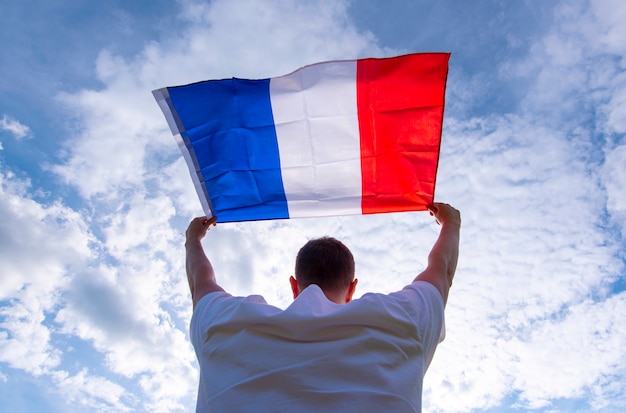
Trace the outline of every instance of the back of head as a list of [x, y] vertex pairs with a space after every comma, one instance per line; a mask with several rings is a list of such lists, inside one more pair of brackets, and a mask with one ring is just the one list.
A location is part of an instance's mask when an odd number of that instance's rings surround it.
[[308, 241], [300, 250], [296, 258], [295, 275], [299, 286], [303, 289], [312, 284], [316, 284], [325, 292], [340, 292], [348, 288], [350, 284], [354, 279], [355, 271], [355, 265], [353, 256], [349, 249], [342, 243], [336, 239], [331, 237], [324, 237]]

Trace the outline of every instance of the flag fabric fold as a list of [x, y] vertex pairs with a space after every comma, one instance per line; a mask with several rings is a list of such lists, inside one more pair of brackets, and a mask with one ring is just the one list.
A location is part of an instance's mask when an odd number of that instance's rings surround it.
[[304, 67], [284, 76], [268, 79], [233, 79], [212, 80], [181, 86], [157, 89], [153, 93], [184, 156], [205, 213], [223, 222], [362, 214], [425, 210], [427, 205], [433, 202], [443, 120], [449, 53], [421, 53], [388, 58], [325, 62]]

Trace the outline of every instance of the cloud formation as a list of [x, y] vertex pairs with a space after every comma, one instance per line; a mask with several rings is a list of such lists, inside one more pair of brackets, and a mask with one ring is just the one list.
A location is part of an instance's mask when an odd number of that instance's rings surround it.
[[0, 120], [0, 130], [8, 132], [16, 139], [22, 139], [30, 136], [31, 132], [29, 127], [19, 122], [19, 121], [8, 115], [4, 114]]

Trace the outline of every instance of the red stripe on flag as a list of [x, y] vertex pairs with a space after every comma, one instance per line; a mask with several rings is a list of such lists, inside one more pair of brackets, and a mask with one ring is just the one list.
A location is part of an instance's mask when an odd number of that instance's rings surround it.
[[384, 59], [365, 59], [357, 61], [357, 100], [361, 147], [362, 189], [362, 214], [390, 212], [425, 210], [427, 205], [433, 202], [442, 126], [449, 53], [416, 54]]

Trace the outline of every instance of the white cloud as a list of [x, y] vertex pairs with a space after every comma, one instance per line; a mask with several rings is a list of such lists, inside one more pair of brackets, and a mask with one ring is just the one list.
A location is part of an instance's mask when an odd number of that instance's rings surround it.
[[[624, 391], [624, 347], [626, 333], [616, 317], [624, 311], [624, 294], [612, 295], [612, 285], [625, 271], [620, 258], [622, 238], [604, 230], [603, 213], [606, 206], [618, 224], [623, 226], [623, 198], [624, 152], [609, 134], [620, 131], [621, 115], [592, 118], [596, 107], [610, 114], [619, 113], [623, 68], [613, 63], [623, 58], [623, 47], [597, 41], [602, 31], [622, 30], [590, 13], [585, 2], [569, 2], [557, 7], [557, 25], [531, 49], [528, 58], [515, 63], [503, 62], [508, 72], [533, 77], [523, 109], [517, 116], [494, 115], [489, 118], [461, 121], [447, 119], [444, 148], [438, 185], [460, 200], [455, 202], [464, 213], [463, 244], [458, 274], [448, 310], [448, 337], [439, 350], [427, 378], [427, 399], [433, 411], [466, 411], [494, 407], [511, 397], [518, 408], [550, 410], [557, 400], [584, 400], [592, 410], [621, 411], [623, 404], [618, 400]], [[594, 142], [598, 131], [608, 131], [606, 154]], [[606, 158], [600, 174], [607, 191], [599, 185], [597, 165]], [[614, 6], [623, 10], [622, 2]]]
[[[27, 194], [32, 190], [29, 182], [16, 178], [14, 174], [7, 170], [0, 172], [0, 214], [3, 218], [0, 224], [0, 298], [4, 302], [0, 310], [0, 360], [12, 368], [23, 370], [35, 376], [48, 376], [57, 379], [58, 390], [62, 392], [91, 393], [94, 398], [106, 398], [106, 386], [100, 386], [103, 393], [99, 395], [93, 390], [72, 388], [76, 384], [61, 367], [64, 355], [52, 337], [56, 330], [47, 319], [48, 315], [55, 312], [61, 304], [60, 297], [75, 273], [79, 272], [93, 257], [90, 246], [94, 240], [88, 231], [86, 222], [79, 214], [56, 201], [46, 205], [37, 202]], [[88, 381], [100, 379], [84, 378]]]
[[626, 35], [626, 29], [620, 20], [626, 13], [626, 3], [610, 0], [564, 2], [555, 9], [556, 24], [548, 35], [534, 46], [527, 59], [515, 65], [524, 76], [533, 76], [538, 80], [529, 89], [524, 106], [529, 113], [533, 113], [540, 122], [562, 128], [570, 135], [569, 144], [579, 146], [580, 158], [589, 162], [588, 168], [593, 168], [606, 187], [607, 206], [616, 223], [623, 227], [624, 207], [625, 202], [622, 177], [626, 171], [623, 160], [623, 141], [626, 130], [626, 45], [616, 40]]
[[590, 4], [591, 13], [595, 16], [596, 23], [594, 27], [598, 35], [592, 39], [598, 42], [605, 51], [620, 56], [626, 55], [626, 46], [623, 41], [626, 36], [626, 28], [623, 23], [626, 19], [626, 7], [623, 2], [616, 0], [592, 0]]
[[[69, 401], [90, 406], [95, 410], [127, 411], [139, 399], [114, 382], [84, 368], [75, 375], [64, 370], [65, 347], [58, 337], [78, 337], [86, 343], [92, 342], [96, 351], [101, 352], [107, 361], [108, 372], [136, 379], [150, 411], [186, 410], [183, 401], [190, 401], [190, 389], [195, 388], [197, 374], [194, 368], [194, 356], [185, 333], [187, 325], [181, 324], [174, 310], [184, 301], [188, 308], [188, 296], [182, 270], [172, 271], [169, 261], [182, 261], [171, 257], [179, 254], [180, 240], [167, 224], [168, 216], [158, 205], [158, 201], [145, 203], [146, 211], [138, 217], [132, 214], [125, 220], [148, 227], [144, 242], [120, 244], [121, 237], [99, 242], [90, 234], [82, 216], [57, 202], [46, 206], [30, 198], [28, 194], [31, 190], [28, 182], [16, 178], [11, 172], [5, 171], [0, 176], [0, 214], [3, 218], [0, 228], [0, 298], [4, 302], [0, 309], [0, 360], [12, 368], [23, 370], [35, 376], [49, 376]], [[119, 254], [119, 265], [115, 268], [95, 263], [94, 259]], [[141, 233], [136, 227], [129, 227], [126, 234]], [[105, 218], [105, 224], [116, 226], [120, 224]]]
[[[520, 366], [522, 354], [548, 354], [563, 351], [561, 342], [546, 342], [533, 338], [537, 331], [549, 328], [565, 340], [577, 337], [578, 332], [569, 328], [581, 312], [575, 310], [580, 303], [599, 296], [598, 304], [588, 304], [598, 315], [605, 302], [608, 289], [621, 269], [620, 261], [615, 257], [617, 245], [601, 231], [601, 215], [604, 204], [602, 190], [590, 176], [577, 145], [570, 142], [567, 131], [549, 129], [517, 116], [494, 116], [489, 119], [478, 119], [461, 122], [448, 118], [440, 169], [439, 194], [462, 210], [464, 223], [459, 267], [448, 307], [448, 336], [438, 352], [427, 376], [428, 402], [434, 411], [466, 411], [497, 406], [505, 398], [517, 392], [527, 405], [537, 407], [551, 399], [585, 393], [588, 382], [573, 379], [566, 395], [551, 387], [545, 387], [545, 393], [538, 394], [534, 382], [559, 378], [554, 370], [526, 369]], [[603, 338], [591, 335], [581, 351], [590, 351], [598, 346]], [[563, 358], [553, 360], [558, 365], [573, 352], [564, 352]], [[596, 368], [607, 370], [612, 366], [608, 361]], [[601, 378], [596, 374], [588, 379], [595, 383]], [[562, 314], [569, 308], [573, 312], [568, 318]], [[619, 337], [616, 328], [611, 333]]]
[[22, 139], [30, 136], [31, 132], [29, 127], [19, 122], [19, 121], [8, 115], [4, 114], [0, 122], [0, 129], [8, 132], [16, 139]]
[[621, 83], [617, 85], [617, 89], [607, 105], [608, 115], [608, 123], [615, 133], [622, 134], [626, 133], [626, 74], [622, 74], [621, 79]]
[[[552, 320], [535, 327], [526, 340], [515, 340], [509, 343], [510, 354], [515, 356], [516, 386], [523, 390], [521, 397], [531, 408], [543, 405], [550, 405], [550, 399], [567, 398], [576, 399], [591, 389], [591, 405], [600, 407], [617, 394], [626, 394], [626, 383], [618, 378], [626, 375], [626, 355], [622, 350], [626, 345], [626, 334], [620, 314], [626, 312], [626, 294], [622, 293], [600, 302], [586, 300], [569, 306], [560, 319]], [[608, 382], [617, 379], [617, 387], [608, 392], [603, 391]], [[626, 407], [626, 401], [614, 400], [611, 405]]]
[[105, 412], [113, 410], [119, 412], [123, 412], [132, 410], [121, 401], [128, 398], [123, 387], [116, 383], [110, 381], [101, 377], [90, 375], [88, 369], [84, 368], [76, 374], [72, 376], [63, 371], [56, 372], [52, 375], [53, 379], [59, 387], [63, 396], [68, 403], [82, 405], [90, 408], [92, 411]]
[[603, 182], [606, 187], [608, 199], [607, 202], [607, 208], [609, 212], [613, 217], [616, 224], [621, 226], [623, 235], [626, 235], [626, 145], [621, 145], [607, 152], [602, 173]]
[[0, 223], [0, 245], [3, 258], [0, 262], [0, 299], [12, 298], [15, 293], [33, 291], [42, 308], [46, 308], [51, 304], [49, 294], [64, 284], [68, 264], [72, 262], [79, 266], [92, 256], [89, 243], [93, 241], [87, 230], [83, 216], [58, 202], [53, 202], [46, 206], [30, 198], [27, 192], [31, 191], [30, 182], [18, 179], [11, 171], [0, 171], [0, 214], [3, 218]]
[[195, 385], [194, 355], [186, 338], [186, 323], [181, 324], [177, 314], [184, 304], [185, 316], [189, 316], [189, 295], [182, 267], [181, 236], [173, 231], [168, 222], [174, 211], [168, 198], [145, 199], [137, 195], [129, 204], [113, 214], [101, 217], [104, 251], [114, 259], [115, 266], [102, 266], [84, 277], [74, 279], [68, 288], [67, 306], [57, 313], [55, 321], [61, 325], [61, 331], [93, 343], [94, 347], [104, 355], [107, 367], [116, 374], [137, 380], [151, 411], [168, 411], [181, 409], [180, 400], [189, 396], [189, 389]]

